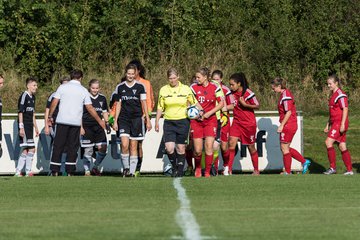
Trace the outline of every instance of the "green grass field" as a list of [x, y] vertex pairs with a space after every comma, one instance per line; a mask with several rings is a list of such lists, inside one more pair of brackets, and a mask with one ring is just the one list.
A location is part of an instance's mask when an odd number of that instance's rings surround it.
[[[176, 213], [180, 206], [172, 178], [158, 177], [144, 177], [133, 179], [125, 179], [118, 177], [77, 177], [40, 177], [26, 178], [0, 177], [1, 194], [0, 199], [0, 239], [177, 239], [182, 239], [183, 234], [176, 220]], [[191, 210], [199, 225], [203, 239], [358, 239], [358, 231], [360, 224], [360, 190], [360, 175], [350, 176], [336, 175], [332, 176], [316, 175], [295, 175], [290, 176], [274, 175], [263, 175], [256, 177], [249, 175], [235, 175], [227, 177], [222, 176], [209, 179], [196, 179], [192, 177], [182, 178], [181, 183], [185, 189], [191, 205]]]
[[[190, 202], [190, 210], [194, 215], [199, 226], [202, 239], [359, 239], [360, 215], [360, 173], [353, 176], [313, 174], [323, 172], [328, 166], [325, 144], [326, 135], [322, 132], [327, 120], [325, 116], [308, 117], [304, 116], [304, 155], [314, 162], [310, 168], [310, 174], [285, 176], [273, 174], [266, 174], [256, 177], [246, 174], [227, 177], [221, 176], [208, 179], [196, 179], [192, 177], [185, 177], [181, 181]], [[118, 177], [48, 177], [18, 178], [2, 176], [0, 180], [0, 239], [118, 239], [186, 239], [176, 217], [181, 205], [174, 187], [174, 179], [158, 176], [146, 176], [134, 179], [125, 179]], [[359, 139], [360, 131], [360, 118], [351, 114], [348, 136], [348, 146], [353, 158], [354, 171], [359, 173], [360, 159]], [[345, 169], [338, 151], [338, 172], [342, 173]]]
[[[330, 167], [327, 159], [327, 155], [325, 143], [326, 135], [323, 131], [329, 116], [304, 116], [303, 121], [304, 153], [305, 157], [311, 159], [313, 163], [310, 169], [310, 173], [321, 173]], [[360, 148], [358, 147], [360, 144], [360, 138], [357, 136], [360, 136], [360, 113], [350, 113], [349, 118], [350, 124], [349, 129], [347, 133], [347, 146], [351, 154], [354, 170], [356, 172], [360, 172]], [[341, 158], [341, 154], [336, 145], [335, 148], [337, 151], [337, 169], [340, 174], [346, 171], [346, 170]]]

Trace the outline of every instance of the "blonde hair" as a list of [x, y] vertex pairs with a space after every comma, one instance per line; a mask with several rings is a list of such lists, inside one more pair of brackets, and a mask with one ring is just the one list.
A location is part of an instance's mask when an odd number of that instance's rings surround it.
[[170, 76], [174, 74], [174, 75], [179, 76], [178, 73], [178, 71], [174, 68], [170, 68], [169, 70], [168, 68], [167, 75], [168, 79]]

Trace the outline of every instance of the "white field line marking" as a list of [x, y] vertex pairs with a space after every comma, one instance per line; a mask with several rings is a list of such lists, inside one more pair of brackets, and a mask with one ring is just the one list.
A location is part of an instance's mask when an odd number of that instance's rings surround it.
[[183, 235], [183, 239], [188, 240], [201, 240], [202, 238], [200, 232], [200, 227], [197, 222], [190, 208], [190, 201], [186, 195], [186, 191], [181, 184], [181, 178], [175, 178], [173, 182], [174, 187], [177, 191], [178, 199], [180, 202], [180, 207], [177, 212], [176, 215], [176, 219], [177, 223], [180, 227], [182, 229]]

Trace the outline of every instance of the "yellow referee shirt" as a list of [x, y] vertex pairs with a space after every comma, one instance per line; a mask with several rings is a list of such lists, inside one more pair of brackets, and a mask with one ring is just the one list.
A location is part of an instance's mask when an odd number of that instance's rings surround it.
[[171, 87], [169, 84], [164, 86], [160, 89], [157, 109], [161, 109], [164, 113], [164, 119], [171, 120], [178, 120], [187, 118], [187, 114], [186, 110], [189, 105], [197, 104], [197, 101], [190, 88], [190, 87], [179, 82], [178, 87]]

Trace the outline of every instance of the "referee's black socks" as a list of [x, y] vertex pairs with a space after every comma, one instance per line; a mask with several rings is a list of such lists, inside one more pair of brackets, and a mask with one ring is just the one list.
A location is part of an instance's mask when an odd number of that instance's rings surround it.
[[174, 151], [173, 153], [169, 154], [169, 153], [167, 154], [170, 162], [174, 171], [175, 170], [177, 169], [176, 158], [176, 152]]
[[177, 161], [178, 169], [177, 167], [178, 171], [178, 176], [181, 177], [184, 175], [184, 168], [186, 159], [185, 154], [177, 154]]

